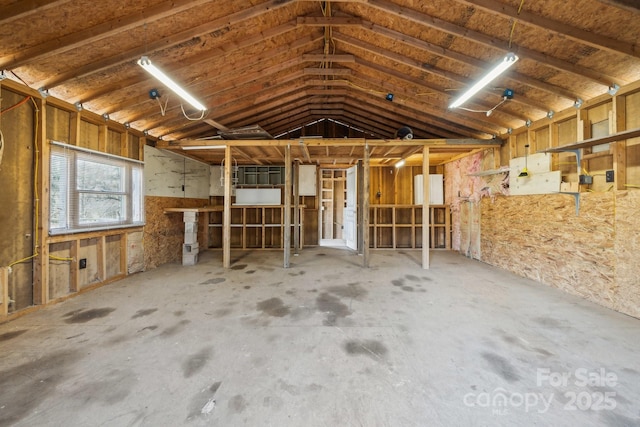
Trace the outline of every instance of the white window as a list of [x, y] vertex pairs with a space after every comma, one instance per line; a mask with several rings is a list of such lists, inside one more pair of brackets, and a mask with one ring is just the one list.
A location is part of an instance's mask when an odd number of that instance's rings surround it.
[[144, 225], [143, 163], [138, 161], [81, 148], [57, 142], [52, 142], [50, 161], [50, 218], [49, 231], [51, 235], [68, 233]]

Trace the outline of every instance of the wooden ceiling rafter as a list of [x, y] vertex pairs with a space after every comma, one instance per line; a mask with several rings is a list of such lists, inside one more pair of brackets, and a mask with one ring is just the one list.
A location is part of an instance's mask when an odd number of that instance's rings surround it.
[[516, 7], [494, 0], [455, 0], [471, 7], [482, 9], [485, 12], [506, 18], [516, 20], [526, 25], [534, 26], [547, 31], [550, 31], [575, 42], [588, 45], [595, 48], [629, 56], [640, 58], [640, 50], [637, 45], [628, 43], [601, 35], [575, 27], [571, 25], [529, 12], [524, 8], [520, 10]]
[[42, 12], [59, 6], [68, 0], [22, 0], [0, 9], [0, 23], [3, 23], [20, 19], [26, 18], [31, 14], [38, 12]]
[[103, 71], [126, 62], [136, 60], [143, 55], [170, 48], [198, 37], [224, 29], [259, 16], [265, 13], [269, 13], [292, 3], [280, 0], [269, 0], [269, 1], [217, 19], [195, 27], [184, 30], [156, 41], [145, 43], [138, 47], [117, 54], [113, 56], [57, 75], [41, 83], [42, 86], [48, 89], [59, 86], [70, 80]]
[[[250, 46], [262, 43], [266, 40], [283, 35], [296, 29], [291, 21], [250, 37], [243, 38], [240, 42], [236, 42], [231, 50], [228, 42], [224, 47], [218, 46], [206, 51], [206, 55], [202, 53], [185, 58], [177, 65], [169, 65], [163, 68], [165, 72], [170, 73], [176, 72], [183, 68], [203, 66], [212, 60], [211, 58], [225, 58], [236, 53], [241, 50]], [[77, 97], [74, 101], [85, 102], [90, 102], [109, 95], [113, 91], [141, 84], [148, 80], [142, 80], [140, 74], [132, 77], [104, 87], [89, 93], [85, 93]], [[305, 41], [314, 42], [309, 39], [317, 41], [318, 37], [314, 38], [310, 35], [296, 40], [296, 44], [305, 44]], [[286, 45], [280, 49], [287, 49]]]
[[[370, 43], [339, 33], [333, 37], [339, 41], [350, 45], [382, 56], [388, 59], [402, 64], [423, 72], [432, 74], [465, 86], [471, 86], [474, 82], [473, 80], [459, 75], [455, 73], [435, 67], [425, 69], [422, 62], [409, 58], [405, 56], [376, 46]], [[536, 101], [521, 95], [511, 101], [546, 112], [549, 110], [548, 106], [543, 105]], [[486, 88], [483, 92], [487, 95], [492, 96], [498, 102], [502, 97], [502, 93], [497, 93]]]
[[209, 0], [170, 0], [133, 14], [128, 14], [80, 31], [48, 40], [44, 43], [26, 48], [8, 58], [0, 58], [0, 68], [9, 68], [14, 69], [30, 63], [36, 62], [91, 43], [105, 39], [121, 32], [133, 29], [190, 9], [199, 7], [211, 1]]
[[[363, 22], [363, 27], [369, 29], [375, 33], [400, 42], [420, 50], [429, 52], [444, 58], [449, 59], [468, 66], [472, 66], [480, 70], [488, 70], [493, 64], [489, 63], [467, 55], [409, 36], [397, 31], [369, 22]], [[528, 86], [536, 88], [556, 96], [571, 100], [572, 101], [580, 97], [586, 97], [586, 93], [576, 93], [561, 87], [538, 80], [512, 70], [504, 76], [508, 79], [516, 81]]]
[[505, 53], [510, 52], [519, 53], [521, 57], [540, 63], [563, 72], [569, 73], [579, 78], [590, 80], [603, 86], [608, 87], [618, 79], [600, 72], [576, 65], [550, 55], [520, 46], [509, 46], [509, 42], [489, 35], [472, 30], [414, 10], [403, 6], [398, 5], [386, 0], [368, 0], [367, 6], [375, 8], [403, 19], [407, 19], [420, 25], [424, 25], [491, 48], [500, 50]]

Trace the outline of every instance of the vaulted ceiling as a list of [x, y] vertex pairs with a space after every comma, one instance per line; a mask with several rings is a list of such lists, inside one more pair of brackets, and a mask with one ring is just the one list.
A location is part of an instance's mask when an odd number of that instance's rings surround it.
[[[526, 121], [542, 119], [550, 112], [571, 108], [578, 99], [586, 101], [605, 93], [612, 87], [640, 80], [640, 10], [636, 0], [368, 0], [312, 1], [290, 0], [137, 0], [0, 0], [0, 68], [6, 76], [73, 104], [81, 103], [84, 108], [168, 141], [212, 137], [222, 130], [258, 125], [272, 137], [287, 138], [310, 122], [329, 120], [349, 129], [349, 136], [391, 138], [400, 126], [411, 126], [416, 138], [467, 138], [488, 139], [524, 125]], [[145, 54], [209, 108], [202, 118], [139, 67], [136, 61]], [[465, 109], [448, 109], [450, 102], [509, 52], [517, 53], [521, 61], [465, 105]], [[514, 90], [514, 98], [502, 103], [506, 88]], [[152, 100], [148, 91], [157, 89], [162, 97]]]

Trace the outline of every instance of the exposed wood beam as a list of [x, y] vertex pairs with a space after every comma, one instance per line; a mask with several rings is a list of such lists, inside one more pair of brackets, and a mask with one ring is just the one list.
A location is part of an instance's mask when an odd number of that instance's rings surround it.
[[[400, 41], [405, 44], [421, 51], [426, 51], [434, 54], [463, 64], [472, 66], [480, 70], [486, 70], [494, 65], [467, 55], [421, 40], [373, 23], [367, 22], [363, 22], [363, 26], [377, 34], [382, 35], [396, 41]], [[504, 76], [508, 79], [539, 89], [551, 94], [569, 99], [573, 101], [579, 97], [587, 99], [587, 93], [575, 93], [564, 88], [541, 81], [512, 70]]]
[[26, 17], [30, 14], [43, 12], [66, 2], [68, 0], [22, 0], [13, 3], [15, 4], [0, 8], [0, 23], [13, 20], [21, 19]]
[[143, 10], [134, 14], [128, 14], [86, 29], [59, 37], [50, 38], [47, 42], [23, 49], [18, 52], [0, 59], [0, 68], [14, 69], [29, 63], [33, 63], [94, 42], [99, 41], [122, 32], [131, 30], [144, 24], [153, 22], [210, 2], [210, 0], [181, 0], [177, 1], [171, 0]]
[[640, 57], [640, 48], [636, 45], [617, 40], [575, 27], [569, 25], [565, 22], [561, 22], [538, 15], [521, 8], [519, 13], [517, 7], [493, 0], [455, 0], [469, 6], [481, 9], [492, 14], [516, 20], [523, 23], [550, 31], [577, 42], [597, 48], [602, 49], [635, 57]]
[[316, 75], [337, 76], [343, 76], [351, 74], [351, 70], [343, 68], [305, 68], [304, 71], [305, 75]]
[[312, 62], [334, 62], [336, 63], [355, 62], [355, 58], [354, 55], [346, 54], [303, 54], [302, 57], [303, 61]]
[[[188, 58], [182, 59], [178, 65], [172, 66], [164, 67], [164, 71], [168, 73], [178, 72], [183, 68], [193, 68], [203, 66], [216, 67], [214, 68], [217, 72], [220, 65], [212, 63], [211, 58], [215, 58], [223, 64], [228, 61], [229, 56], [234, 54], [238, 51], [259, 43], [263, 43], [267, 40], [287, 33], [295, 29], [292, 20], [290, 22], [268, 29], [250, 37], [245, 37], [241, 40], [236, 42], [226, 43], [222, 46], [217, 46], [211, 49]], [[85, 93], [76, 98], [74, 101], [86, 102], [90, 102], [101, 97], [108, 97], [111, 92], [136, 85], [142, 83], [140, 75], [136, 75], [125, 80], [120, 81], [112, 85], [106, 85], [91, 92]], [[318, 41], [318, 37], [308, 37], [303, 37], [290, 46], [292, 49], [296, 49], [299, 43]], [[282, 49], [289, 49], [289, 45], [268, 51], [269, 54], [274, 55]], [[247, 59], [259, 60], [263, 55]]]
[[332, 27], [349, 26], [357, 26], [361, 25], [361, 18], [353, 17], [297, 17], [297, 25], [302, 26]]
[[640, 14], [640, 6], [636, 0], [595, 0], [600, 3], [619, 8], [636, 14]]
[[223, 29], [232, 27], [242, 22], [290, 5], [292, 1], [270, 0], [256, 6], [242, 10], [233, 14], [222, 17], [210, 22], [191, 28], [144, 45], [86, 65], [55, 76], [45, 81], [42, 85], [49, 89], [60, 85], [69, 80], [89, 75], [129, 61], [137, 60], [141, 55], [158, 50], [162, 50], [212, 32]]
[[[470, 86], [475, 82], [467, 78], [448, 71], [433, 67], [426, 69], [421, 62], [382, 48], [367, 42], [339, 33], [334, 33], [334, 39], [353, 46], [385, 57], [393, 61], [398, 62], [423, 72], [433, 74], [455, 82], [460, 83], [466, 86]], [[545, 112], [549, 110], [548, 106], [544, 106], [535, 101], [522, 96], [514, 97], [514, 102], [518, 102]], [[502, 98], [499, 94], [485, 89], [484, 92], [492, 96]]]
[[587, 79], [607, 87], [618, 79], [600, 72], [573, 64], [537, 51], [522, 47], [512, 48], [507, 41], [454, 24], [426, 14], [421, 13], [409, 8], [401, 6], [386, 0], [368, 0], [367, 5], [383, 11], [404, 20], [408, 20], [469, 40], [488, 47], [501, 50], [505, 52], [513, 51], [520, 55], [522, 59], [532, 60], [558, 70], [572, 74], [582, 79]]

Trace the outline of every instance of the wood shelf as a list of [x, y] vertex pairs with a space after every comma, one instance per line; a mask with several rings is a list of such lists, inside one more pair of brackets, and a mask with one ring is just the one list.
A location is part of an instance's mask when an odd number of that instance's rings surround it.
[[[231, 210], [231, 248], [238, 249], [282, 249], [284, 240], [284, 205], [232, 205]], [[209, 248], [222, 248], [222, 231], [223, 226], [222, 207], [211, 213], [209, 219]], [[304, 246], [304, 205], [299, 206], [301, 220], [299, 225], [301, 246]], [[292, 229], [296, 226], [292, 224]]]
[[[422, 248], [422, 205], [372, 205], [369, 212], [370, 218], [369, 230], [370, 234], [370, 247], [374, 249], [386, 248], [391, 249], [415, 249]], [[430, 244], [430, 249], [451, 249], [451, 220], [450, 209], [448, 205], [431, 205], [429, 218]]]
[[602, 137], [594, 138], [559, 147], [555, 147], [540, 151], [544, 153], [556, 153], [569, 151], [592, 147], [598, 145], [639, 137], [640, 137], [640, 128], [636, 129], [624, 131]]

